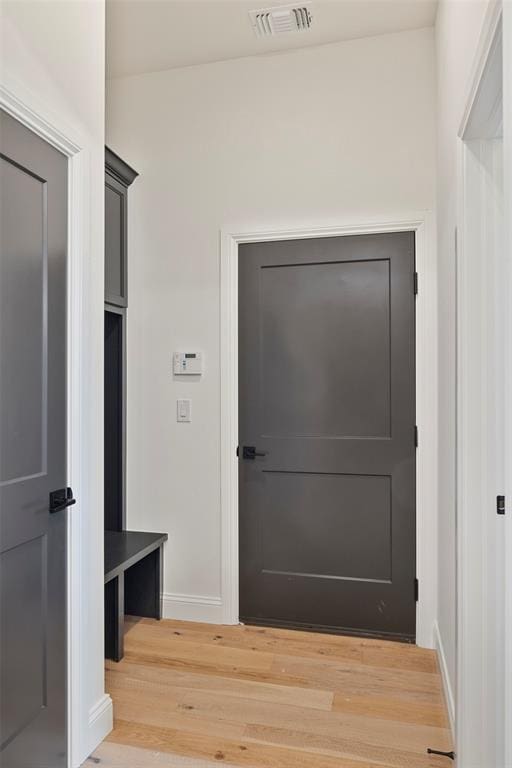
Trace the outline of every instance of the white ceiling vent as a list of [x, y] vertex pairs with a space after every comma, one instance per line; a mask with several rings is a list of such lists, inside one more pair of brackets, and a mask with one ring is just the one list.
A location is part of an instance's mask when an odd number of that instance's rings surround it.
[[293, 4], [278, 6], [271, 8], [261, 9], [249, 12], [252, 25], [256, 35], [261, 37], [278, 35], [285, 33], [303, 31], [309, 29], [313, 20], [310, 1], [297, 5]]

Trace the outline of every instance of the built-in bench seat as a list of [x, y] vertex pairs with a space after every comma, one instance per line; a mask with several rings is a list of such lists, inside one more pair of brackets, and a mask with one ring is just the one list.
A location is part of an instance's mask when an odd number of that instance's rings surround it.
[[168, 538], [167, 534], [161, 533], [130, 531], [105, 531], [105, 567], [104, 571], [105, 593], [105, 657], [117, 661], [123, 657], [124, 637], [124, 614], [160, 619], [162, 614], [163, 545]]

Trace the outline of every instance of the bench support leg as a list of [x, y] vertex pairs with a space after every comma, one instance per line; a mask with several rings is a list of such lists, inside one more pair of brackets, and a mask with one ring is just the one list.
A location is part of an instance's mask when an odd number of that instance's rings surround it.
[[122, 659], [124, 652], [124, 574], [113, 579], [105, 585], [105, 657], [113, 660], [117, 662]]
[[142, 617], [161, 619], [162, 615], [163, 562], [162, 546], [125, 571], [125, 608], [126, 614]]

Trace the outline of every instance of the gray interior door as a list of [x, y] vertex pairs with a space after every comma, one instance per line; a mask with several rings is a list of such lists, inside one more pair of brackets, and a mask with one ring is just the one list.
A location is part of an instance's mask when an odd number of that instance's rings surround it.
[[247, 244], [239, 248], [239, 378], [240, 616], [244, 621], [317, 628], [410, 639], [415, 638], [415, 355], [414, 236], [411, 232]]
[[0, 764], [3, 768], [58, 768], [67, 764], [66, 698], [66, 511], [49, 512], [49, 493], [66, 486], [66, 312], [67, 204], [67, 160], [62, 154], [0, 110], [0, 628], [1, 705]]

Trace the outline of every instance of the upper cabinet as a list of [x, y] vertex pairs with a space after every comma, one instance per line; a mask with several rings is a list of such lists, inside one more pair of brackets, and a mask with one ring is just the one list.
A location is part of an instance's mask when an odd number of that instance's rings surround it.
[[139, 174], [110, 149], [106, 147], [105, 152], [105, 302], [116, 306], [127, 307], [127, 189]]

